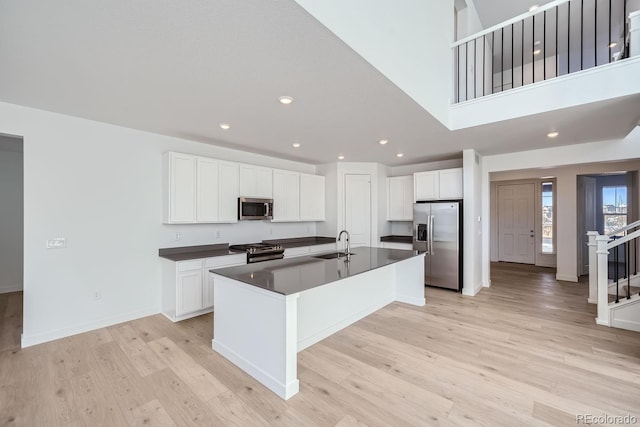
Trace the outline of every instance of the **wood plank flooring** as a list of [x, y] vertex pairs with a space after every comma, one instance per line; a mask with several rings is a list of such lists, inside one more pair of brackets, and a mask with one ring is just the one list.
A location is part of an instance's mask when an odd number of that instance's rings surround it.
[[175, 324], [157, 315], [21, 350], [10, 349], [0, 352], [0, 425], [35, 426], [350, 426], [455, 426], [576, 425], [577, 414], [640, 415], [640, 334], [594, 325], [595, 306], [586, 303], [588, 291], [585, 283], [555, 282], [553, 270], [509, 264], [492, 264], [492, 288], [483, 289], [476, 297], [467, 297], [445, 290], [426, 288], [427, 306], [420, 308], [396, 302], [298, 354], [300, 393], [285, 402], [211, 350], [212, 318], [210, 314]]
[[0, 294], [0, 352], [15, 349], [19, 349], [21, 344], [23, 308], [23, 291], [13, 292]]

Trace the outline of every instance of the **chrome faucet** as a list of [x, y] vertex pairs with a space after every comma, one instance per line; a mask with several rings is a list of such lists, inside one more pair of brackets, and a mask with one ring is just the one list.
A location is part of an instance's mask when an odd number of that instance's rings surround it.
[[350, 260], [350, 235], [348, 231], [346, 230], [342, 230], [339, 234], [337, 240], [337, 242], [341, 241], [343, 233], [344, 234], [346, 234], [346, 257], [345, 262], [351, 261]]

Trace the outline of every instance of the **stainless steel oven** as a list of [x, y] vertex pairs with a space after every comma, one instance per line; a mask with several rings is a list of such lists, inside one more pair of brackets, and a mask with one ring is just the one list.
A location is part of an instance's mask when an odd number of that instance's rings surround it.
[[271, 220], [273, 217], [273, 199], [268, 199], [254, 198], [238, 197], [238, 220]]

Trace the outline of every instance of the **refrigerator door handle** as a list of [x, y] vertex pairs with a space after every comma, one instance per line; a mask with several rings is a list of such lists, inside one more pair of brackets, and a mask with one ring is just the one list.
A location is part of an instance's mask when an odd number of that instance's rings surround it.
[[430, 254], [434, 255], [433, 240], [434, 224], [435, 216], [431, 215], [429, 219], [430, 220], [429, 227], [430, 228], [429, 233], [429, 238], [430, 242], [429, 244]]
[[417, 223], [414, 227], [414, 241], [418, 241], [418, 232], [419, 226]]

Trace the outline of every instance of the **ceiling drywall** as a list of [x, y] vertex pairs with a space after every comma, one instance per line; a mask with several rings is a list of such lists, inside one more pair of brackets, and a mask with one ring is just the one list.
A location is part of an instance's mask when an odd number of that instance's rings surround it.
[[[341, 153], [347, 161], [371, 161], [393, 166], [460, 157], [462, 149], [473, 148], [484, 154], [516, 151], [547, 146], [546, 131], [561, 124], [567, 129], [554, 144], [566, 144], [624, 137], [637, 121], [638, 96], [451, 132], [305, 11], [295, 1], [219, 0], [204, 2], [172, 2], [113, 0], [107, 2], [23, 0], [0, 0], [0, 101], [8, 102], [172, 136], [315, 164], [334, 162]], [[282, 94], [294, 97], [294, 103], [285, 107], [277, 101]], [[219, 123], [231, 123], [230, 130], [221, 130]], [[382, 138], [391, 141], [386, 145], [377, 144]]]

